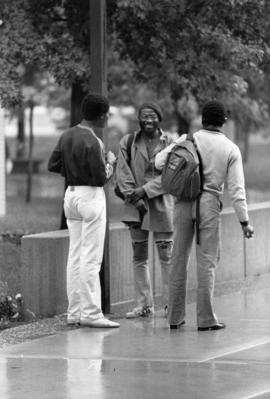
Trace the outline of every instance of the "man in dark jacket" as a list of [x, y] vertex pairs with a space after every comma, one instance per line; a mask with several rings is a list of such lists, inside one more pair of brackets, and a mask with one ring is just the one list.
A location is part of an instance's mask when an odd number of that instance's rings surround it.
[[67, 289], [68, 301], [67, 324], [79, 324], [91, 327], [107, 328], [119, 327], [119, 324], [104, 317], [101, 308], [101, 293], [99, 275], [103, 255], [106, 221], [106, 201], [103, 186], [113, 173], [113, 166], [115, 159], [113, 152], [108, 152], [106, 159], [103, 142], [96, 136], [94, 129], [106, 126], [109, 104], [106, 98], [98, 94], [88, 94], [82, 101], [82, 119], [81, 123], [67, 130], [60, 138], [50, 158], [48, 165], [49, 171], [59, 173], [65, 177], [68, 186], [65, 193], [64, 204], [64, 210], [70, 237], [70, 241], [67, 268]]
[[159, 126], [162, 116], [162, 112], [158, 104], [150, 102], [142, 105], [139, 109], [138, 117], [140, 128], [133, 136], [130, 151], [128, 149], [129, 135], [123, 137], [120, 143], [116, 173], [117, 183], [127, 202], [137, 208], [141, 217], [141, 223], [137, 225], [130, 225], [130, 231], [133, 249], [133, 259], [135, 286], [135, 295], [136, 305], [134, 309], [126, 314], [127, 319], [153, 315], [154, 310], [150, 276], [148, 265], [148, 239], [150, 231], [154, 233], [154, 237], [161, 265], [163, 288], [163, 305], [166, 309], [168, 298], [168, 291], [169, 269], [172, 247], [173, 225], [173, 213], [174, 201], [171, 195], [165, 193], [161, 186], [161, 172], [155, 168], [154, 161], [155, 155], [169, 144], [172, 139], [161, 130]]

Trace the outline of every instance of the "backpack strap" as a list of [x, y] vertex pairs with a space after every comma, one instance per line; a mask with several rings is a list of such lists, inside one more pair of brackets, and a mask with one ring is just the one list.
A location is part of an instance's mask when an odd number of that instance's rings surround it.
[[[129, 167], [130, 167], [131, 155], [131, 148], [134, 137], [134, 133], [132, 133], [128, 135], [126, 150], [127, 152], [127, 157], [126, 161]], [[124, 202], [125, 198], [125, 197], [120, 190], [120, 189], [117, 183], [114, 189], [114, 191], [117, 197], [121, 198]]]
[[203, 189], [204, 180], [203, 171], [203, 167], [201, 155], [198, 149], [198, 147], [194, 138], [194, 133], [191, 132], [187, 134], [186, 140], [191, 140], [196, 150], [198, 156], [199, 162], [199, 170], [200, 176], [201, 188], [201, 192]]
[[[193, 133], [189, 132], [186, 139], [192, 141], [197, 153], [199, 161], [200, 184], [201, 192], [202, 194], [204, 182], [203, 168], [202, 159], [196, 143], [194, 139], [194, 137]], [[196, 200], [196, 242], [199, 246], [200, 242], [200, 233], [199, 229], [200, 223], [200, 205], [201, 193]]]
[[131, 148], [134, 137], [134, 133], [132, 133], [128, 135], [127, 144], [126, 151], [127, 149], [127, 162], [130, 167], [131, 155]]

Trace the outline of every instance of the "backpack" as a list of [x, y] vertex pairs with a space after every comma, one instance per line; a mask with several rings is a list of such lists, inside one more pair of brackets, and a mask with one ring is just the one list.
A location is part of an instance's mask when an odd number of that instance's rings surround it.
[[[131, 155], [131, 148], [134, 136], [134, 134], [133, 133], [128, 135], [127, 144], [126, 151], [127, 149], [127, 161], [128, 165], [130, 165]], [[125, 196], [122, 193], [117, 183], [116, 186], [114, 188], [114, 192], [116, 196], [123, 200], [125, 200]]]
[[188, 134], [186, 140], [176, 144], [168, 155], [166, 162], [162, 171], [162, 186], [165, 191], [183, 201], [192, 201], [197, 199], [201, 195], [203, 184], [203, 178], [201, 158], [192, 134]]

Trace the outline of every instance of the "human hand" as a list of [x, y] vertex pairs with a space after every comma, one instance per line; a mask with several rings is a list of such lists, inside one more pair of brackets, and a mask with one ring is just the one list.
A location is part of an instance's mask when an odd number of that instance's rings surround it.
[[129, 200], [131, 204], [135, 204], [146, 195], [145, 190], [141, 187], [134, 189], [134, 191], [130, 194], [129, 195]]
[[141, 198], [140, 201], [139, 199], [135, 205], [139, 213], [141, 218], [143, 218], [143, 217], [148, 210], [146, 206], [144, 201]]
[[107, 153], [107, 154], [106, 158], [108, 163], [112, 165], [114, 165], [115, 161], [116, 163], [116, 158], [115, 154], [111, 151], [109, 150]]
[[245, 238], [248, 238], [249, 239], [254, 237], [254, 229], [249, 223], [247, 226], [243, 226], [242, 224], [242, 229], [244, 233]]

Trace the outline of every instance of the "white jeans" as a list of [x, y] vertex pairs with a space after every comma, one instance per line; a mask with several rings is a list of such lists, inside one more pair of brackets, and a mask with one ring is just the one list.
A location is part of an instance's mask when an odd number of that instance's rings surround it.
[[68, 319], [73, 320], [94, 320], [103, 317], [101, 306], [101, 293], [99, 273], [103, 256], [104, 244], [106, 225], [106, 201], [104, 191], [102, 187], [79, 186], [69, 186], [65, 192], [64, 205], [64, 209], [70, 238], [69, 245], [69, 250], [67, 266], [67, 275]]

